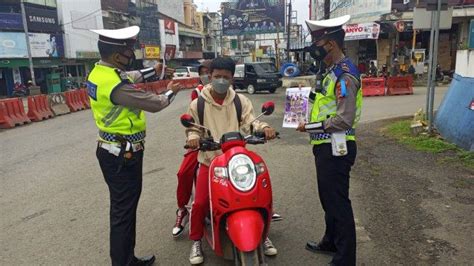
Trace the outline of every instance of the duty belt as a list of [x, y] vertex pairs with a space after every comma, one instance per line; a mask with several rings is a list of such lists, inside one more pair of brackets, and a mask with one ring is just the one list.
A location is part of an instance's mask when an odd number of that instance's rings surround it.
[[[121, 135], [121, 138], [126, 139], [126, 140], [132, 142], [130, 143], [135, 143], [139, 142], [144, 141], [146, 134], [146, 132], [144, 131], [129, 135]], [[105, 132], [101, 131], [99, 131], [99, 137], [103, 140], [110, 142], [120, 142], [120, 138], [118, 135]]]
[[[313, 140], [321, 140], [330, 139], [331, 137], [331, 133], [311, 133], [310, 135], [310, 139]], [[355, 134], [355, 129], [351, 128], [353, 129], [346, 130], [346, 135], [350, 136], [354, 136]]]

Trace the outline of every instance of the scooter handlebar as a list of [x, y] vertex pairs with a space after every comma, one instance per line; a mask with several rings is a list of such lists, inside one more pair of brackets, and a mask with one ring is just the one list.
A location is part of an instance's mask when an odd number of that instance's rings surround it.
[[[219, 150], [221, 149], [221, 145], [218, 143], [217, 143], [210, 139], [201, 139], [199, 142], [200, 145], [198, 149], [195, 150], [208, 151], [214, 151]], [[188, 149], [192, 148], [188, 145], [186, 145], [185, 144], [184, 149]]]

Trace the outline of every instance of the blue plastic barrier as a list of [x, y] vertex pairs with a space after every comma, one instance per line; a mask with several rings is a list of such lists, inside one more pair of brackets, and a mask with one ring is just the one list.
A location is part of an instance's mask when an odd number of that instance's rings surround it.
[[450, 87], [444, 98], [436, 115], [435, 122], [436, 127], [443, 137], [449, 141], [469, 151], [474, 151], [474, 112], [470, 107], [471, 103], [474, 99], [474, 78], [463, 77], [455, 73]]

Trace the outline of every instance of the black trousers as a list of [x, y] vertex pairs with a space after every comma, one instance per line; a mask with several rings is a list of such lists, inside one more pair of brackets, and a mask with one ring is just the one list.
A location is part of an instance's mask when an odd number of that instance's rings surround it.
[[350, 171], [355, 161], [357, 153], [357, 147], [354, 141], [347, 141], [348, 155], [338, 157], [332, 155], [332, 149], [331, 144], [314, 145], [313, 150], [317, 172], [317, 178], [319, 197], [325, 213], [326, 230], [322, 242], [326, 245], [335, 247], [337, 251], [332, 261], [335, 265], [353, 266], [356, 262], [356, 238], [354, 218], [350, 199], [349, 198], [349, 187]]
[[108, 186], [110, 194], [110, 254], [113, 266], [131, 265], [134, 260], [134, 255], [136, 228], [136, 216], [137, 208], [142, 188], [142, 178], [143, 150], [133, 153], [132, 159], [126, 161], [118, 173], [119, 165], [124, 162], [118, 157], [111, 154], [106, 150], [98, 147], [96, 153], [105, 181]]

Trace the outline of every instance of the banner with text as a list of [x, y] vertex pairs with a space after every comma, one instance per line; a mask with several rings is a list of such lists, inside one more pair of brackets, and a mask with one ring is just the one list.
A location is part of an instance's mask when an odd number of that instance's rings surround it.
[[380, 32], [380, 25], [376, 23], [361, 23], [359, 24], [352, 24], [344, 25], [343, 28], [345, 31], [345, 40], [348, 41], [354, 40], [373, 39], [378, 39]]

